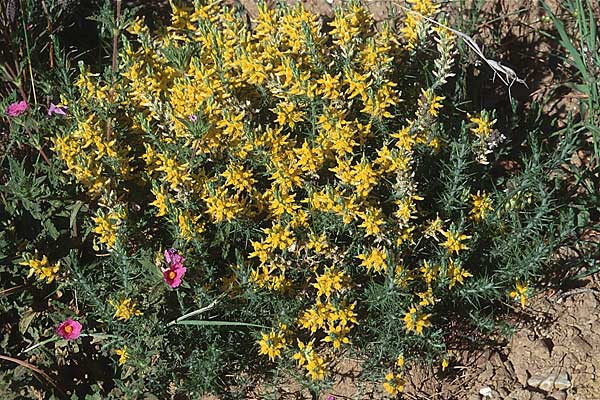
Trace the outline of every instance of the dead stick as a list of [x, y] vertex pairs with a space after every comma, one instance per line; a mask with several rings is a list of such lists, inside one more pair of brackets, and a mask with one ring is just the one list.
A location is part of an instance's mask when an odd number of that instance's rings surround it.
[[60, 392], [62, 396], [65, 396], [65, 392], [61, 389], [47, 373], [37, 367], [26, 361], [7, 356], [0, 355], [0, 359], [1, 359], [15, 363], [29, 369], [34, 372], [38, 374], [45, 379], [52, 386], [59, 392]]

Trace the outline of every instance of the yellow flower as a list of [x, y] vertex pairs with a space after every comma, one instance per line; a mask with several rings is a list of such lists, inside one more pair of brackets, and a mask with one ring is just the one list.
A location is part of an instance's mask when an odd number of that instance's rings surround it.
[[271, 110], [277, 114], [277, 121], [280, 126], [289, 125], [293, 129], [298, 122], [302, 122], [304, 117], [302, 112], [295, 103], [291, 102], [280, 102], [275, 109]]
[[172, 158], [168, 158], [163, 154], [158, 154], [158, 158], [160, 159], [160, 166], [155, 170], [164, 172], [165, 174], [164, 180], [170, 184], [170, 190], [179, 190], [188, 182], [192, 180], [188, 170], [189, 167], [187, 163], [183, 164], [180, 164]]
[[422, 108], [427, 106], [427, 111], [432, 117], [437, 117], [439, 113], [439, 109], [443, 107], [441, 103], [446, 97], [439, 96], [434, 94], [433, 90], [429, 89], [425, 90], [421, 88], [422, 97], [418, 99], [418, 105]]
[[381, 273], [386, 271], [387, 265], [387, 255], [384, 249], [377, 248], [373, 248], [368, 254], [362, 253], [357, 256], [362, 261], [360, 265], [366, 267], [368, 272], [372, 269], [377, 273]]
[[307, 359], [307, 355], [312, 353], [313, 351], [312, 347], [314, 340], [312, 340], [306, 344], [304, 344], [301, 340], [297, 339], [297, 344], [299, 349], [300, 350], [293, 355], [293, 359], [294, 359], [298, 361], [298, 366], [302, 366], [306, 363]]
[[310, 236], [309, 237], [309, 241], [307, 244], [308, 249], [312, 249], [316, 253], [321, 253], [330, 246], [328, 245], [327, 240], [327, 239], [324, 233], [318, 236], [315, 234], [311, 232]]
[[401, 264], [400, 264], [395, 267], [394, 272], [394, 284], [402, 288], [406, 288], [408, 284], [412, 279], [410, 271], [409, 271]]
[[510, 297], [520, 302], [522, 308], [524, 309], [526, 305], [526, 302], [528, 298], [529, 286], [519, 281], [516, 281], [515, 286], [515, 290], [511, 291], [509, 295], [510, 295]]
[[333, 76], [328, 73], [324, 73], [321, 78], [317, 81], [318, 87], [318, 93], [323, 95], [324, 98], [331, 99], [335, 99], [340, 97], [340, 74]]
[[234, 194], [233, 196], [229, 195], [229, 190], [226, 188], [218, 187], [208, 196], [204, 200], [206, 201], [207, 205], [206, 213], [210, 216], [213, 222], [220, 222], [224, 220], [231, 221], [243, 211], [243, 207], [240, 201], [239, 193]]
[[313, 380], [322, 380], [327, 370], [326, 369], [327, 364], [322, 357], [317, 354], [313, 352], [311, 357], [308, 358], [306, 367], [307, 373], [311, 378]]
[[420, 273], [421, 271], [423, 275], [423, 280], [429, 285], [433, 282], [438, 275], [440, 269], [438, 265], [430, 265], [427, 260], [423, 260], [423, 265], [420, 269]]
[[118, 302], [113, 300], [109, 300], [109, 304], [110, 304], [116, 309], [114, 317], [120, 320], [127, 321], [132, 317], [142, 315], [142, 312], [136, 308], [136, 303], [130, 298], [125, 298]]
[[381, 233], [381, 228], [379, 227], [385, 223], [385, 222], [382, 216], [382, 213], [380, 209], [375, 207], [368, 207], [364, 213], [360, 213], [359, 215], [363, 221], [359, 226], [365, 229], [366, 233], [365, 237]]
[[469, 249], [462, 241], [472, 238], [471, 237], [463, 234], [457, 233], [450, 231], [442, 231], [442, 236], [446, 237], [446, 241], [440, 244], [441, 246], [446, 247], [450, 254], [457, 253], [461, 250], [465, 250]]
[[471, 194], [472, 204], [473, 206], [469, 213], [469, 214], [473, 220], [478, 222], [485, 218], [487, 211], [493, 211], [492, 203], [487, 193], [481, 194], [479, 190], [475, 195]]
[[412, 9], [417, 12], [426, 16], [429, 16], [434, 13], [440, 8], [440, 4], [435, 4], [435, 1], [429, 0], [408, 0], [409, 3], [412, 4]]
[[413, 232], [416, 228], [413, 226], [411, 227], [407, 227], [400, 230], [396, 239], [396, 244], [400, 247], [403, 243], [407, 243], [414, 244]]
[[427, 221], [428, 223], [427, 227], [425, 229], [423, 234], [425, 237], [437, 239], [437, 234], [443, 232], [443, 221], [438, 217], [440, 216], [436, 216], [436, 219]]
[[457, 265], [454, 261], [450, 259], [447, 271], [448, 271], [448, 276], [450, 280], [449, 288], [451, 289], [458, 283], [462, 285], [465, 278], [472, 277], [472, 274], [467, 271], [459, 265]]
[[396, 396], [404, 390], [405, 381], [401, 374], [398, 373], [388, 372], [385, 377], [385, 382], [382, 384], [387, 393], [393, 396]]
[[281, 352], [286, 346], [285, 330], [286, 326], [282, 324], [282, 328], [277, 332], [273, 330], [267, 334], [262, 333], [262, 338], [258, 342], [260, 346], [260, 354], [267, 355], [271, 361], [274, 361], [276, 357], [280, 356]]
[[134, 35], [139, 35], [143, 33], [147, 32], [148, 28], [145, 24], [144, 18], [139, 16], [135, 18], [135, 20], [127, 27], [126, 31]]
[[405, 359], [403, 355], [402, 354], [398, 356], [396, 363], [397, 366], [401, 368], [404, 367], [405, 363]]
[[156, 212], [156, 216], [158, 217], [167, 215], [167, 198], [166, 194], [162, 188], [157, 189], [152, 189], [152, 192], [155, 196], [155, 201], [148, 204], [159, 208]]
[[324, 274], [316, 277], [317, 282], [312, 284], [318, 291], [317, 296], [325, 295], [328, 299], [332, 293], [341, 291], [344, 287], [347, 276], [343, 270], [339, 271], [335, 271], [335, 266], [330, 268], [326, 268]]
[[408, 225], [411, 219], [416, 219], [416, 205], [414, 201], [416, 199], [421, 199], [420, 197], [416, 198], [413, 196], [409, 196], [404, 199], [394, 201], [398, 208], [394, 215], [399, 220], [400, 226], [404, 227]]
[[230, 185], [234, 187], [238, 192], [244, 191], [251, 192], [253, 186], [256, 182], [252, 175], [252, 172], [244, 169], [244, 167], [240, 165], [230, 164], [225, 172], [222, 173], [222, 176], [226, 178], [226, 185]]
[[298, 366], [304, 366], [307, 371], [306, 375], [310, 375], [311, 379], [315, 380], [319, 380], [324, 378], [327, 363], [325, 363], [324, 359], [317, 354], [313, 349], [313, 344], [314, 340], [312, 340], [306, 344], [298, 339], [297, 340], [299, 351], [294, 354], [293, 358], [298, 361]]
[[122, 222], [125, 218], [125, 213], [117, 210], [112, 210], [107, 214], [99, 210], [97, 216], [92, 218], [96, 225], [93, 230], [94, 233], [98, 234], [100, 243], [106, 244], [109, 249], [113, 249], [115, 247], [117, 239], [117, 234], [122, 224]]
[[471, 114], [467, 114], [469, 118], [470, 122], [474, 123], [476, 126], [472, 128], [471, 127], [471, 131], [478, 137], [482, 139], [486, 139], [490, 136], [492, 127], [496, 123], [496, 119], [491, 121], [489, 115], [484, 111], [478, 116], [472, 116]]
[[38, 280], [46, 280], [47, 284], [51, 283], [55, 278], [60, 266], [60, 262], [50, 265], [45, 254], [42, 259], [32, 258], [31, 259], [29, 255], [25, 254], [22, 256], [26, 259], [18, 264], [30, 267], [28, 278], [35, 274]]
[[432, 326], [429, 320], [432, 314], [427, 314], [419, 312], [416, 307], [411, 307], [405, 314], [403, 318], [406, 330], [409, 332], [414, 331], [421, 336], [423, 333], [423, 328]]
[[124, 346], [120, 349], [116, 349], [115, 352], [119, 357], [119, 365], [124, 365], [128, 358], [129, 358], [129, 354], [127, 351], [127, 346]]
[[282, 251], [288, 249], [295, 243], [295, 239], [293, 233], [288, 226], [284, 227], [278, 223], [271, 228], [264, 228], [263, 231], [267, 235], [263, 242], [273, 250], [278, 249]]
[[449, 366], [449, 362], [448, 358], [443, 358], [441, 362], [441, 366], [443, 371]]
[[326, 329], [326, 336], [321, 340], [324, 342], [331, 342], [334, 349], [340, 348], [342, 343], [348, 344], [350, 342], [347, 336], [351, 329], [350, 327], [340, 323], [336, 325], [330, 323], [328, 326], [328, 329]]

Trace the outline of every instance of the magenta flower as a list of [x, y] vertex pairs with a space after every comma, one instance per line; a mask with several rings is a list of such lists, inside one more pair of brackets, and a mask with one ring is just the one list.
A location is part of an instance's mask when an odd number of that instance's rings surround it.
[[28, 107], [28, 103], [24, 100], [21, 100], [23, 101], [13, 103], [9, 105], [6, 111], [6, 114], [11, 117], [16, 117], [22, 114], [26, 111]]
[[77, 339], [80, 335], [82, 327], [81, 323], [72, 319], [69, 317], [57, 327], [56, 332], [61, 338], [68, 340], [72, 340]]
[[182, 280], [187, 270], [184, 266], [180, 266], [174, 268], [172, 267], [163, 271], [163, 276], [166, 283], [172, 288], [176, 288], [180, 285]]
[[49, 106], [47, 115], [50, 116], [54, 114], [60, 115], [62, 116], [66, 116], [66, 111], [63, 109], [67, 107], [59, 107], [52, 103], [50, 103], [50, 106]]
[[177, 250], [173, 248], [167, 250], [165, 250], [164, 254], [166, 262], [171, 269], [183, 268], [183, 263], [186, 259], [179, 254], [178, 254]]

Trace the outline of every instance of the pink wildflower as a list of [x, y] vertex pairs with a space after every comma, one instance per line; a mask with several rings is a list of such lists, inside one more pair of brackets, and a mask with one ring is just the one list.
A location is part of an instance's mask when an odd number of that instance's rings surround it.
[[61, 115], [62, 116], [66, 116], [66, 111], [63, 109], [67, 107], [63, 107], [57, 106], [55, 104], [51, 103], [50, 104], [47, 115], [50, 116], [53, 114]]
[[192, 114], [188, 116], [188, 119], [192, 122], [197, 122], [197, 118], [198, 119], [196, 115]]
[[80, 335], [82, 327], [81, 323], [70, 318], [68, 318], [58, 326], [56, 330], [57, 334], [64, 339], [68, 340], [72, 340], [77, 339]]
[[13, 103], [9, 105], [6, 111], [6, 114], [11, 117], [16, 117], [20, 115], [26, 111], [28, 107], [28, 103], [24, 100], [21, 100], [23, 101]]
[[163, 276], [166, 283], [172, 288], [176, 288], [180, 285], [183, 278], [187, 270], [184, 266], [179, 266], [174, 268], [172, 267], [163, 271]]
[[165, 250], [164, 254], [166, 263], [167, 263], [170, 268], [174, 269], [179, 268], [183, 268], [183, 263], [186, 259], [179, 254], [178, 254], [177, 250], [173, 248], [170, 249], [166, 250]]

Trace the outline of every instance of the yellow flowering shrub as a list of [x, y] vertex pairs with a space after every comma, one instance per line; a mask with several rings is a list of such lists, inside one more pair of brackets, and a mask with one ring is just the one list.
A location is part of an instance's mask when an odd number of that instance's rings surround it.
[[[84, 335], [94, 330], [110, 344], [101, 347], [120, 379], [118, 388], [132, 398], [148, 392], [172, 397], [184, 392], [193, 398], [248, 376], [248, 371], [283, 370], [302, 381], [314, 393], [328, 385], [340, 358], [355, 353], [364, 363], [365, 378], [377, 380], [388, 395], [398, 397], [405, 387], [404, 369], [414, 363], [427, 362], [447, 368], [456, 329], [487, 329], [487, 312], [509, 300], [525, 308], [530, 295], [529, 281], [554, 245], [543, 228], [551, 205], [546, 188], [522, 177], [496, 179], [492, 169], [502, 155], [502, 120], [493, 111], [479, 110], [459, 93], [457, 35], [433, 21], [445, 21], [441, 1], [408, 0], [400, 17], [377, 23], [366, 7], [355, 0], [337, 9], [329, 22], [298, 5], [293, 7], [259, 4], [257, 16], [249, 20], [221, 2], [173, 2], [169, 24], [152, 30], [139, 18], [120, 21], [119, 49], [114, 66], [102, 73], [83, 64], [73, 86], [67, 114], [49, 139], [57, 178], [73, 198], [58, 212], [65, 220], [56, 228], [55, 243], [35, 239], [43, 257], [32, 256], [32, 245], [19, 246], [21, 269], [49, 287], [56, 283], [73, 313], [81, 315]], [[543, 179], [549, 179], [542, 169], [530, 168]]]
[[[120, 234], [133, 198], [129, 188], [145, 191], [147, 202], [139, 205], [153, 213], [157, 226], [172, 230], [175, 241], [200, 256], [226, 231], [246, 229], [246, 240], [229, 242], [213, 262], [226, 262], [230, 257], [225, 249], [234, 246], [240, 265], [232, 282], [245, 282], [249, 290], [297, 298], [305, 307], [280, 321], [290, 326], [285, 333], [275, 330], [261, 333], [259, 352], [273, 361], [299, 343], [295, 358], [311, 379], [323, 379], [338, 350], [350, 344], [360, 321], [356, 310], [366, 307], [358, 282], [389, 282], [389, 290], [402, 292], [404, 334], [425, 335], [435, 319], [433, 309], [443, 291], [454, 290], [472, 276], [468, 264], [457, 262], [470, 247], [465, 221], [444, 219], [427, 225], [429, 190], [415, 173], [423, 159], [443, 153], [446, 136], [438, 121], [446, 107], [442, 87], [451, 75], [457, 38], [450, 32], [428, 23], [422, 16], [434, 16], [441, 6], [433, 1], [413, 1], [403, 25], [384, 24], [378, 29], [370, 13], [356, 1], [337, 11], [327, 33], [318, 17], [300, 6], [274, 9], [261, 4], [251, 27], [244, 23], [233, 10], [214, 4], [173, 8], [172, 24], [163, 35], [152, 35], [138, 19], [130, 28], [119, 59], [120, 75], [111, 105], [108, 83], [84, 70], [77, 84], [81, 94], [75, 129], [55, 139], [55, 149], [72, 175], [106, 206], [93, 219], [96, 241], [111, 251], [128, 239]], [[420, 47], [431, 52], [429, 76], [433, 79], [407, 81], [406, 75], [419, 61], [412, 56]], [[474, 222], [480, 222], [493, 211], [489, 198], [477, 191], [470, 214]], [[493, 122], [483, 117], [468, 116], [473, 134], [485, 141]], [[139, 312], [129, 298], [119, 303], [110, 302], [116, 309], [115, 317], [126, 321]], [[120, 115], [108, 138], [100, 110]], [[399, 378], [389, 379], [388, 391], [400, 390]]]

